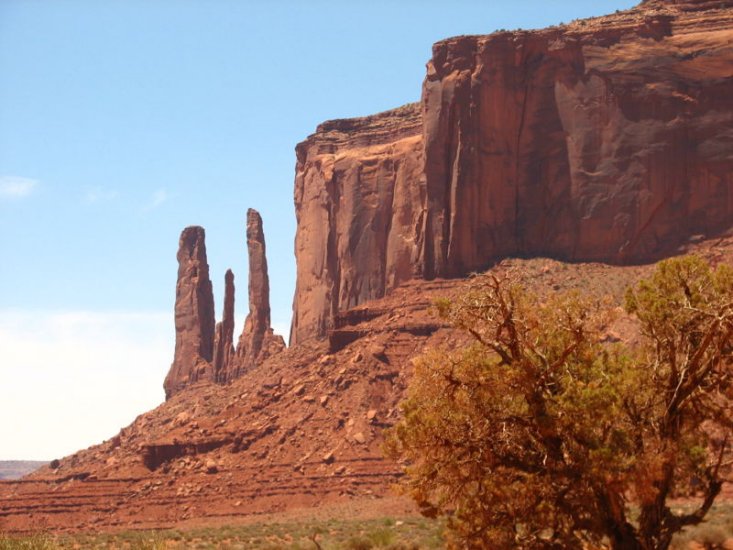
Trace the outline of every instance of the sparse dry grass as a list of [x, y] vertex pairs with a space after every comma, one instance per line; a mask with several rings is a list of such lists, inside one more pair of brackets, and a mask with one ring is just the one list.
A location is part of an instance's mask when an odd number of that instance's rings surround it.
[[[0, 550], [37, 550], [96, 549], [153, 550], [184, 549], [206, 550], [211, 549], [237, 550], [242, 549], [283, 550], [318, 550], [314, 538], [322, 550], [430, 550], [444, 548], [442, 533], [444, 523], [417, 517], [400, 518], [385, 518], [374, 520], [329, 520], [313, 522], [267, 523], [190, 530], [130, 531], [112, 534], [93, 534], [59, 535], [37, 534], [24, 537], [14, 537], [0, 534]], [[733, 502], [723, 502], [713, 507], [704, 523], [686, 530], [675, 538], [672, 546], [672, 550], [688, 550], [692, 548], [724, 548], [724, 542], [733, 540]]]
[[281, 550], [317, 550], [319, 546], [323, 550], [367, 550], [378, 549], [401, 550], [426, 550], [443, 548], [442, 523], [421, 518], [411, 517], [396, 520], [392, 518], [356, 521], [330, 520], [318, 522], [290, 523], [266, 523], [232, 527], [207, 528], [190, 530], [132, 531], [113, 534], [86, 534], [51, 536], [43, 535], [15, 538], [0, 537], [0, 550], [122, 549], [127, 550], [193, 549], [200, 550], [216, 549], [233, 550], [246, 549]]
[[[724, 548], [724, 543], [733, 539], [733, 503], [729, 502], [725, 502], [717, 505], [710, 511], [705, 521], [699, 525], [686, 529], [675, 537], [671, 546], [672, 550], [687, 550], [693, 542], [705, 548]], [[733, 548], [733, 544], [729, 547]]]
[[39, 533], [23, 537], [17, 537], [0, 534], [0, 550], [56, 550], [58, 546], [52, 537], [43, 533]]

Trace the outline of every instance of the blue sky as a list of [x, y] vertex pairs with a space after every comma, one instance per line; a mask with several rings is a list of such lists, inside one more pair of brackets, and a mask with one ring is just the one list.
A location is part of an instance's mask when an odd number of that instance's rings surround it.
[[[257, 208], [263, 216], [271, 279], [273, 323], [282, 333], [288, 330], [295, 279], [293, 191], [294, 147], [323, 120], [371, 114], [417, 100], [433, 41], [459, 34], [484, 34], [500, 28], [534, 28], [631, 7], [633, 1], [451, 1], [408, 0], [386, 2], [196, 0], [4, 0], [0, 1], [0, 313], [0, 376], [0, 418], [26, 413], [23, 429], [2, 427], [0, 459], [53, 458], [112, 435], [138, 413], [162, 401], [162, 381], [172, 357], [177, 240], [183, 226], [204, 225], [218, 315], [225, 269], [232, 268], [236, 276], [238, 333], [246, 310], [246, 253], [244, 224], [247, 207]], [[129, 349], [130, 360], [112, 355], [110, 349]], [[43, 439], [53, 416], [56, 437]], [[91, 423], [87, 411], [102, 407]], [[58, 373], [79, 372], [68, 381]], [[132, 401], [123, 388], [140, 396]]]

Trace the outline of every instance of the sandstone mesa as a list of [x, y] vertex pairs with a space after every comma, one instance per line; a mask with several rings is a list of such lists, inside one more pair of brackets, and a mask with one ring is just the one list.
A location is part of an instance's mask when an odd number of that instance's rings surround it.
[[[289, 349], [271, 329], [267, 264], [262, 219], [256, 211], [247, 211], [248, 290], [249, 314], [234, 348], [234, 274], [227, 270], [222, 320], [217, 324], [202, 227], [186, 227], [179, 242], [175, 314], [176, 342], [174, 359], [165, 382], [167, 402], [145, 414], [108, 441], [67, 458], [20, 481], [0, 483], [0, 519], [9, 530], [26, 530], [41, 518], [53, 529], [140, 528], [182, 525], [326, 503], [386, 496], [401, 470], [380, 455], [381, 430], [395, 423], [411, 371], [410, 359], [426, 346], [453, 342], [455, 335], [429, 312], [433, 298], [459, 291], [462, 277], [477, 270], [519, 268], [527, 284], [551, 290], [589, 286], [618, 297], [625, 284], [645, 275], [654, 260], [692, 248], [715, 262], [733, 262], [733, 0], [647, 0], [630, 10], [547, 29], [451, 38], [435, 43], [419, 102], [363, 118], [325, 122], [296, 148], [295, 200], [297, 277]], [[621, 322], [613, 337], [633, 339], [633, 330]]]
[[491, 35], [450, 38], [434, 45], [420, 102], [370, 117], [324, 123], [298, 147], [295, 182], [297, 283], [290, 344], [325, 335], [338, 312], [379, 297], [409, 278], [455, 277], [482, 270], [503, 257], [545, 255], [570, 261], [601, 261], [622, 264], [650, 261], [672, 253], [692, 234], [713, 235], [728, 228], [733, 214], [733, 160], [732, 156], [733, 97], [730, 2], [646, 2], [635, 10], [538, 31], [497, 32]]

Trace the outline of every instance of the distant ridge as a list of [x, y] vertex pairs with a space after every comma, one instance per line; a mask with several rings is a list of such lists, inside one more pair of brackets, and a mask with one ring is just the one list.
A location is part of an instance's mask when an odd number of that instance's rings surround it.
[[18, 479], [49, 463], [45, 461], [0, 461], [0, 480], [7, 480]]

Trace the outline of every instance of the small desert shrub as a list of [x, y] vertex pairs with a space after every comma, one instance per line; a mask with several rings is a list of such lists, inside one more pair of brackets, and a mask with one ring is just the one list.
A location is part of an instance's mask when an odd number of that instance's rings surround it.
[[165, 538], [161, 533], [153, 531], [145, 531], [141, 532], [129, 532], [120, 536], [121, 539], [125, 539], [131, 550], [162, 550], [166, 548], [166, 543]]
[[379, 528], [372, 531], [367, 534], [368, 539], [373, 545], [373, 546], [378, 548], [383, 547], [381, 548], [387, 547], [393, 543], [395, 536], [393, 531], [389, 528]]
[[733, 538], [733, 518], [730, 517], [730, 510], [727, 504], [714, 508], [706, 521], [694, 527], [689, 527], [674, 537], [671, 547], [674, 550], [688, 550], [690, 543], [694, 542], [702, 546], [707, 549], [723, 548], [723, 544], [729, 539]]
[[729, 534], [721, 526], [711, 526], [707, 529], [704, 529], [696, 538], [697, 542], [703, 545], [704, 548], [722, 548], [725, 541], [729, 538]]
[[344, 546], [345, 550], [371, 550], [374, 546], [372, 542], [364, 537], [358, 536], [354, 536], [347, 540]]

